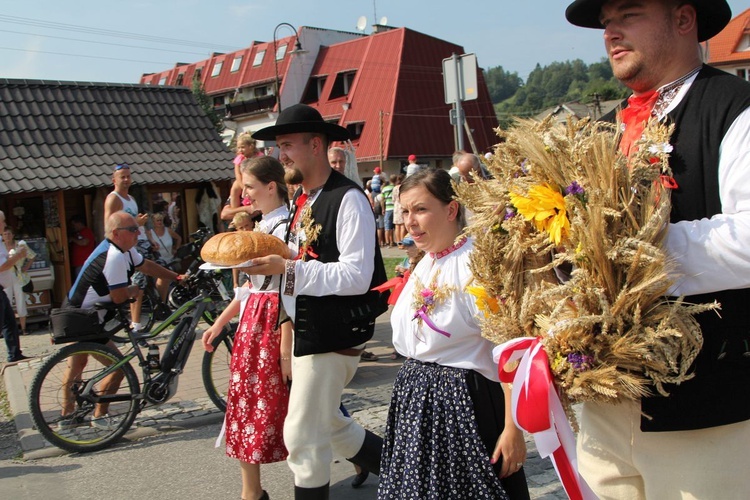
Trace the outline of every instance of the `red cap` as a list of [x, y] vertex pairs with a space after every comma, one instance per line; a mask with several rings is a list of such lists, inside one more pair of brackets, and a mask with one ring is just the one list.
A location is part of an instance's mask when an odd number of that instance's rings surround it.
[[408, 161], [411, 162], [415, 162], [417, 159], [416, 155], [412, 154], [410, 156], [409, 154]]
[[376, 167], [374, 170], [375, 175], [376, 174], [380, 174], [381, 173], [381, 169], [380, 167]]

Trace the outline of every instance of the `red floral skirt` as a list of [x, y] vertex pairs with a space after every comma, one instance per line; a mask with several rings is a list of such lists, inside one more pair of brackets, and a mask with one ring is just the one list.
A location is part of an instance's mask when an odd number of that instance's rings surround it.
[[280, 329], [274, 329], [278, 311], [278, 295], [274, 293], [250, 293], [236, 334], [230, 368], [231, 373], [227, 399], [226, 424], [226, 451], [228, 456], [247, 462], [259, 464], [276, 462], [285, 460], [288, 454], [283, 441], [283, 426], [288, 407], [289, 391], [282, 379], [280, 364]]

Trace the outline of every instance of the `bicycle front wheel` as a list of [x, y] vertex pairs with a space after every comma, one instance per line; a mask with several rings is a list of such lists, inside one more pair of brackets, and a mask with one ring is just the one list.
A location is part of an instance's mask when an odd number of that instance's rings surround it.
[[226, 412], [226, 395], [228, 390], [230, 375], [230, 366], [233, 344], [234, 332], [237, 325], [231, 322], [229, 325], [225, 326], [221, 334], [214, 340], [213, 344], [214, 348], [213, 352], [205, 352], [202, 364], [202, 375], [204, 386], [209, 397], [220, 411]]
[[105, 345], [83, 342], [64, 347], [44, 362], [35, 375], [30, 386], [29, 403], [32, 419], [39, 432], [53, 445], [71, 452], [89, 452], [103, 449], [113, 444], [125, 434], [132, 424], [139, 410], [139, 401], [135, 398], [140, 392], [138, 379], [131, 365], [124, 361], [123, 355]]

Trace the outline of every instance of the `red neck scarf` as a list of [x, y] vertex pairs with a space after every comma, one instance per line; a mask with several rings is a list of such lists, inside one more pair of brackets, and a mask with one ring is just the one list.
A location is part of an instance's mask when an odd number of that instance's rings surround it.
[[638, 96], [632, 95], [628, 100], [628, 107], [624, 108], [620, 113], [620, 120], [625, 126], [621, 139], [619, 147], [621, 152], [626, 156], [630, 156], [631, 150], [633, 143], [639, 139], [649, 118], [656, 102], [659, 96], [659, 92], [655, 91], [651, 91]]
[[294, 203], [295, 203], [295, 207], [293, 220], [290, 227], [295, 228], [297, 221], [304, 206], [308, 198], [308, 194], [303, 192], [297, 198]]

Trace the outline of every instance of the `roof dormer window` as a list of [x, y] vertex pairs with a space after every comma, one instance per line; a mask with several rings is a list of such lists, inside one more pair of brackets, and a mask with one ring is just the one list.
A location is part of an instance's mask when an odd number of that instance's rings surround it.
[[240, 55], [235, 57], [232, 63], [230, 70], [233, 73], [239, 71], [244, 56]]
[[253, 67], [256, 67], [261, 65], [263, 61], [265, 53], [265, 50], [261, 50], [256, 53], [253, 63]]

